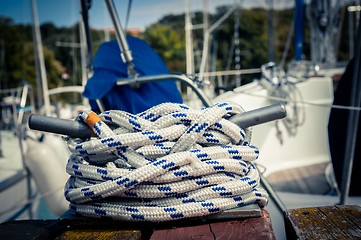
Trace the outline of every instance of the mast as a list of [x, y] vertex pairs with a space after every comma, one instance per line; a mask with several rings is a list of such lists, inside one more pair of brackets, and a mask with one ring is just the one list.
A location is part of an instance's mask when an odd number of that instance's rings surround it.
[[303, 41], [304, 21], [304, 0], [296, 0], [295, 3], [295, 15], [294, 28], [295, 38], [294, 42], [295, 54], [295, 60], [298, 61], [302, 60], [303, 46]]
[[205, 74], [206, 65], [208, 57], [208, 52], [210, 41], [210, 36], [214, 30], [218, 28], [218, 26], [222, 24], [233, 12], [237, 7], [238, 6], [233, 6], [220, 18], [212, 25], [205, 31], [203, 42], [203, 47], [202, 54], [201, 63], [199, 71], [199, 78], [202, 79], [204, 78]]
[[335, 64], [337, 60], [338, 41], [340, 24], [341, 22], [339, 18], [340, 1], [324, 0], [312, 0], [309, 4], [307, 12], [310, 23], [311, 45], [311, 59], [314, 64], [317, 64], [321, 63], [326, 64]]
[[189, 76], [190, 75], [194, 74], [194, 66], [193, 57], [194, 59], [193, 52], [192, 33], [192, 25], [190, 15], [190, 0], [186, 0], [186, 6], [185, 19], [185, 23], [186, 51], [186, 72]]
[[[89, 26], [88, 12], [91, 6], [91, 1], [89, 0], [81, 0], [80, 2], [81, 14], [80, 25], [81, 33], [80, 33], [82, 37], [80, 39], [84, 41], [82, 42], [81, 43], [81, 48], [83, 52], [85, 50], [82, 48], [85, 48], [86, 54], [86, 68], [89, 75], [92, 71], [92, 47], [91, 36]], [[81, 52], [82, 56], [85, 53]]]
[[[205, 50], [206, 51], [207, 51], [205, 59], [204, 72], [209, 72], [209, 62], [210, 48], [210, 44], [212, 40], [212, 35], [210, 35], [206, 36], [209, 28], [208, 4], [208, 0], [203, 0], [203, 39], [209, 38], [208, 39], [207, 44]], [[209, 82], [209, 78], [204, 76], [201, 79], [202, 81]]]
[[268, 12], [268, 59], [271, 63], [272, 62], [274, 61], [274, 45], [273, 26], [273, 0], [268, 0], [269, 9]]
[[[341, 187], [340, 204], [346, 204], [348, 196], [349, 196], [351, 180], [353, 166], [355, 159], [355, 150], [358, 146], [356, 145], [357, 139], [357, 134], [360, 121], [360, 111], [352, 110], [354, 111], [349, 111], [348, 115], [345, 150], [344, 153], [344, 162], [343, 167]], [[357, 34], [355, 44], [354, 63], [352, 79], [350, 97], [350, 106], [355, 107], [361, 107], [361, 41], [360, 43], [361, 35], [361, 20], [359, 19], [357, 30]]]
[[105, 0], [106, 5], [111, 18], [114, 25], [116, 38], [120, 49], [121, 55], [121, 57], [123, 61], [127, 66], [128, 70], [128, 76], [131, 77], [136, 77], [137, 73], [135, 67], [132, 54], [127, 43], [125, 33], [123, 29], [119, 20], [118, 16], [113, 0]]
[[38, 92], [43, 92], [42, 96], [38, 95], [40, 97], [39, 102], [39, 107], [43, 105], [45, 110], [45, 115], [50, 115], [50, 102], [48, 90], [48, 85], [46, 72], [44, 56], [43, 51], [42, 42], [39, 24], [37, 6], [36, 0], [31, 0], [32, 9], [33, 25], [34, 44], [35, 60], [35, 64], [38, 82]]

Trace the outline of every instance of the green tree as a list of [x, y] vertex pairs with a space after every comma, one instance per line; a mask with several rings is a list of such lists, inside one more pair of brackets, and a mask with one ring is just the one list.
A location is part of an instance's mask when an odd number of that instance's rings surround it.
[[[1, 88], [10, 88], [17, 87], [25, 81], [30, 83], [34, 88], [35, 92], [37, 91], [36, 86], [36, 82], [34, 49], [34, 45], [32, 39], [32, 29], [30, 25], [14, 25], [11, 19], [5, 18], [0, 18], [0, 34], [1, 50], [4, 57], [3, 67], [1, 65]], [[63, 66], [56, 58], [52, 50], [51, 50], [45, 46], [43, 48], [45, 64], [46, 64], [47, 75], [49, 88], [59, 86], [62, 82], [60, 76], [65, 70]]]
[[178, 32], [168, 25], [160, 24], [155, 24], [146, 28], [145, 32], [142, 34], [142, 38], [150, 44], [165, 62], [169, 69], [174, 72], [185, 72], [185, 51], [184, 32]]

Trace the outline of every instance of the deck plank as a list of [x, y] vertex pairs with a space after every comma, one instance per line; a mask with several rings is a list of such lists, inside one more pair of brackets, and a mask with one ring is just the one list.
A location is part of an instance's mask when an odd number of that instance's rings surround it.
[[177, 240], [186, 239], [213, 239], [217, 240], [236, 239], [267, 239], [274, 240], [275, 238], [271, 222], [270, 217], [267, 211], [262, 210], [262, 217], [244, 218], [245, 219], [223, 221], [221, 222], [215, 222], [207, 223], [195, 226], [187, 227], [181, 227], [170, 229], [163, 229], [154, 231], [151, 237], [152, 240], [160, 240], [173, 239]]
[[76, 230], [70, 230], [63, 233], [54, 240], [114, 240], [118, 239], [137, 240], [141, 240], [141, 232], [137, 230], [93, 230], [89, 229], [83, 230], [80, 229]]
[[7, 222], [0, 224], [0, 239], [45, 239], [54, 239], [58, 240], [73, 239], [130, 239], [134, 240], [147, 239], [158, 240], [167, 239], [197, 239], [201, 240], [206, 239], [215, 239], [219, 240], [228, 239], [275, 239], [269, 214], [266, 210], [262, 209], [259, 216], [256, 218], [252, 212], [253, 217], [234, 218], [233, 214], [232, 218], [224, 219], [214, 219], [198, 218], [156, 223], [144, 222], [126, 222], [104, 219], [77, 217], [65, 217], [60, 219], [42, 220], [27, 220]]
[[247, 218], [241, 221], [231, 221], [223, 223], [211, 223], [210, 227], [215, 237], [214, 239], [220, 240], [231, 239], [275, 239], [269, 214], [263, 210], [261, 218]]
[[168, 229], [156, 230], [152, 235], [150, 239], [151, 240], [160, 240], [164, 239], [166, 240], [171, 239], [176, 240], [189, 239], [206, 240], [210, 239], [214, 239], [214, 237], [212, 233], [208, 224], [204, 224], [206, 225], [194, 226], [184, 227], [180, 228]]
[[268, 181], [272, 186], [274, 190], [278, 191], [287, 192], [297, 193], [314, 194], [326, 194], [331, 191], [331, 189], [326, 179], [325, 174], [325, 170], [328, 164], [329, 163], [322, 163], [309, 166], [294, 168], [276, 172], [271, 174], [266, 177]]
[[357, 239], [361, 239], [361, 206], [337, 205], [335, 206], [330, 206], [310, 208], [303, 208], [288, 210], [285, 215], [285, 223], [287, 239]]

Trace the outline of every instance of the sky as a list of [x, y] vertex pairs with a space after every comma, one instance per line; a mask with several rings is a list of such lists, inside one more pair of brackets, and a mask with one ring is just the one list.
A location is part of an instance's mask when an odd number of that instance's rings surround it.
[[[143, 30], [148, 26], [156, 22], [164, 16], [170, 14], [180, 14], [185, 12], [186, 0], [133, 0], [128, 24], [128, 28], [137, 28]], [[80, 14], [79, 8], [80, 0], [36, 0], [40, 24], [47, 22], [53, 22], [57, 27], [70, 26], [79, 21]], [[31, 7], [32, 0], [0, 0], [0, 16], [4, 17], [9, 17], [13, 19], [15, 23], [26, 23], [30, 24], [32, 22]], [[103, 0], [92, 0], [92, 5], [89, 13], [90, 21], [90, 27], [99, 29], [112, 27], [112, 23]], [[208, 0], [208, 8], [211, 13], [217, 6], [233, 4], [241, 2], [243, 7], [250, 7], [255, 5], [265, 7], [267, 6], [266, 0]], [[124, 26], [129, 0], [113, 0], [116, 7], [121, 24]], [[193, 11], [201, 10], [204, 0], [189, 0], [190, 4], [190, 10]], [[275, 7], [285, 2], [289, 4], [293, 2], [289, 0], [274, 0]]]

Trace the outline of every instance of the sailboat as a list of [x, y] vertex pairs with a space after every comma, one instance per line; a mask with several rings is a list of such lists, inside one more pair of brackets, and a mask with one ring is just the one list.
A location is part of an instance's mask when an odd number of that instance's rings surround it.
[[[68, 204], [63, 194], [64, 183], [68, 177], [65, 170], [65, 166], [69, 156], [69, 152], [65, 142], [58, 135], [47, 133], [37, 133], [29, 130], [27, 121], [29, 116], [35, 112], [35, 103], [33, 90], [31, 85], [26, 83], [18, 88], [0, 90], [1, 96], [1, 136], [0, 187], [0, 222], [24, 219], [53, 218], [61, 216], [68, 209]], [[38, 111], [48, 115], [55, 113], [54, 109], [49, 100], [51, 95], [66, 92], [83, 92], [82, 86], [64, 87], [49, 90], [47, 85], [45, 63], [42, 48], [40, 32], [38, 21], [36, 1], [32, 1], [32, 5], [35, 54], [36, 66], [40, 68], [37, 70], [39, 79], [42, 83], [43, 95], [45, 102], [44, 107]], [[62, 117], [74, 117], [65, 111]]]
[[[289, 72], [293, 70], [297, 73], [302, 72], [298, 69], [303, 69], [306, 73], [285, 84], [285, 80], [289, 81], [284, 72], [272, 63], [262, 66], [263, 78], [247, 85], [235, 89], [231, 92], [224, 93], [211, 101], [218, 102], [226, 100], [239, 102], [247, 111], [276, 102], [284, 102], [289, 101], [288, 110], [293, 118], [276, 124], [272, 123], [254, 128], [252, 142], [261, 149], [261, 156], [259, 160], [259, 169], [265, 168], [263, 175], [271, 181], [273, 175], [277, 175], [285, 171], [297, 168], [304, 168], [308, 166], [322, 165], [322, 167], [330, 166], [330, 159], [326, 127], [333, 98], [333, 87], [331, 77], [335, 72], [342, 72], [344, 68], [324, 68], [314, 64], [300, 62], [295, 64]], [[276, 193], [284, 203], [287, 208], [306, 206], [314, 206], [318, 204], [336, 204], [339, 197], [330, 191], [331, 196], [316, 194], [297, 194], [280, 192]], [[337, 187], [333, 178], [333, 170], [328, 167], [326, 182], [329, 189], [337, 192]], [[139, 81], [156, 81], [156, 78], [139, 77]], [[270, 208], [274, 206], [271, 201], [269, 209], [272, 215], [280, 215], [279, 211], [275, 212]], [[274, 226], [281, 221], [279, 219], [274, 221]], [[294, 137], [296, 135], [303, 138], [301, 140]], [[356, 204], [360, 204], [360, 200], [356, 198]], [[175, 79], [184, 78], [176, 75]]]
[[0, 177], [0, 199], [1, 203], [0, 212], [0, 222], [13, 220], [56, 217], [62, 215], [67, 208], [67, 203], [62, 193], [63, 183], [68, 177], [65, 172], [65, 166], [69, 153], [64, 142], [59, 137], [52, 134], [35, 134], [29, 131], [27, 125], [27, 120], [29, 116], [35, 112], [34, 103], [34, 98], [31, 85], [26, 84], [21, 87], [1, 90], [1, 109], [2, 123], [0, 135], [1, 139]]
[[[345, 64], [337, 63], [335, 59], [337, 34], [338, 24], [331, 19], [339, 12], [339, 2], [333, 4], [329, 1], [311, 1], [308, 13], [311, 27], [312, 61], [301, 61], [300, 57], [289, 65], [287, 73], [275, 63], [264, 64], [261, 68], [262, 72], [261, 78], [251, 83], [234, 89], [215, 98], [214, 101], [232, 101], [240, 103], [247, 111], [270, 103], [281, 102], [286, 104], [288, 117], [275, 123], [269, 123], [253, 128], [252, 143], [259, 147], [261, 152], [258, 162], [259, 168], [270, 185], [275, 199], [266, 209], [270, 211], [274, 229], [280, 239], [284, 238], [284, 228], [281, 213], [287, 209], [306, 207], [328, 206], [338, 204], [350, 204], [361, 205], [361, 198], [356, 196], [350, 197], [344, 195], [348, 193], [344, 184], [337, 184], [334, 172], [329, 145], [329, 133], [327, 128], [332, 107], [347, 108], [349, 106], [333, 106], [334, 96], [334, 75], [345, 73]], [[324, 27], [328, 30], [321, 32], [319, 18], [325, 12], [330, 13], [328, 25]], [[354, 76], [355, 81], [359, 80], [359, 76]], [[277, 213], [276, 208], [282, 209]], [[330, 7], [327, 11], [326, 6]], [[297, 32], [295, 37], [297, 41]]]

